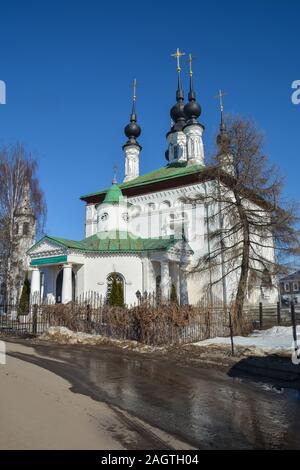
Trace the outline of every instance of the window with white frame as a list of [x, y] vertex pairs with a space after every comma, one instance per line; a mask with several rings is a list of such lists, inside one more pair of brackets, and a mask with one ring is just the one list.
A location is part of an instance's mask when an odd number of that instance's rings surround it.
[[285, 283], [284, 284], [284, 288], [285, 292], [290, 292], [290, 286], [288, 282], [287, 282]]
[[299, 290], [299, 286], [298, 282], [293, 282], [293, 290], [294, 292]]

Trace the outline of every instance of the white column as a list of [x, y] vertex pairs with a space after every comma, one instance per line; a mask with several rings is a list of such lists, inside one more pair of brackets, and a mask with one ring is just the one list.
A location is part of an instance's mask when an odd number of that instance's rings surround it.
[[142, 258], [142, 271], [143, 279], [142, 286], [143, 291], [142, 293], [143, 295], [146, 290], [148, 294], [148, 290], [149, 288], [148, 286], [148, 258]]
[[181, 266], [179, 271], [180, 279], [180, 304], [183, 305], [189, 304], [188, 303], [188, 293], [187, 278], [187, 274], [184, 268], [182, 267]]
[[204, 165], [204, 148], [202, 139], [203, 129], [201, 125], [192, 124], [188, 125], [184, 128], [184, 132], [186, 136], [187, 142], [187, 159], [189, 165], [198, 164]]
[[71, 301], [72, 301], [72, 265], [70, 264], [67, 264], [63, 265], [63, 273], [62, 294], [62, 303], [67, 303]]
[[170, 292], [170, 281], [169, 266], [169, 262], [168, 260], [164, 260], [162, 261], [161, 262], [161, 294], [162, 302], [167, 301], [169, 300]]
[[123, 147], [125, 155], [125, 173], [124, 182], [126, 182], [138, 177], [139, 175], [139, 158], [141, 147], [137, 144], [128, 144]]
[[187, 160], [186, 141], [186, 136], [184, 132], [178, 131], [180, 132], [170, 132], [167, 137], [168, 145], [168, 151], [169, 163], [178, 162], [184, 162]]
[[38, 267], [34, 267], [32, 268], [31, 283], [31, 294], [32, 302], [34, 303], [38, 303], [40, 299], [40, 272]]

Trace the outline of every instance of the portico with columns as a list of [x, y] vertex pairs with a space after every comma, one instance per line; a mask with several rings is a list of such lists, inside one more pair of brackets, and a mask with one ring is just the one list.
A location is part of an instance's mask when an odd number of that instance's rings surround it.
[[[49, 252], [45, 258], [40, 257], [31, 261], [31, 265], [29, 271], [31, 278], [31, 297], [33, 303], [47, 302], [48, 303], [67, 303], [74, 300], [76, 295], [76, 281], [77, 273], [81, 266], [75, 263], [60, 261], [57, 256], [49, 257]], [[64, 259], [67, 257], [63, 256], [61, 257]]]
[[[31, 294], [34, 303], [42, 302], [51, 303], [67, 303], [72, 301], [88, 292], [96, 293], [105, 301], [109, 291], [109, 279], [113, 272], [121, 277], [124, 284], [124, 300], [127, 305], [131, 305], [137, 302], [137, 292], [151, 294], [157, 293], [164, 302], [169, 300], [172, 283], [176, 286], [179, 302], [187, 303], [187, 292], [183, 296], [180, 290], [180, 272], [189, 262], [192, 251], [185, 243], [172, 238], [164, 240], [160, 239], [143, 240], [132, 236], [127, 233], [127, 237], [119, 235], [115, 242], [120, 246], [114, 247], [104, 238], [98, 240], [98, 247], [93, 249], [86, 245], [86, 239], [75, 248], [70, 241], [45, 237], [28, 252], [31, 259]], [[95, 247], [95, 238], [93, 237], [92, 243]], [[45, 281], [42, 286], [42, 276]]]

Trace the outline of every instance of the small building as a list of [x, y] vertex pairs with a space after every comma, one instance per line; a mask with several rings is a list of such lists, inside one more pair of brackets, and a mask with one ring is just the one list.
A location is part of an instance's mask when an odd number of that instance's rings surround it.
[[280, 294], [282, 303], [286, 303], [287, 304], [291, 302], [289, 301], [293, 301], [300, 304], [300, 270], [297, 270], [297, 271], [280, 279]]

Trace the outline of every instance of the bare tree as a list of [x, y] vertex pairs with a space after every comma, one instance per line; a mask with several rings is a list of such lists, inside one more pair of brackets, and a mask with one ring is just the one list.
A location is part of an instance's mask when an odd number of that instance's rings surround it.
[[215, 274], [209, 285], [227, 282], [231, 278], [236, 286], [234, 308], [234, 328], [237, 333], [243, 333], [243, 314], [245, 298], [255, 286], [269, 287], [276, 285], [276, 278], [279, 273], [284, 271], [284, 263], [290, 256], [300, 254], [299, 231], [295, 228], [298, 221], [298, 209], [295, 203], [285, 201], [283, 197], [283, 181], [275, 167], [269, 165], [268, 159], [263, 150], [264, 137], [251, 122], [240, 118], [229, 118], [227, 130], [222, 117], [220, 133], [217, 138], [218, 150], [211, 167], [207, 169], [210, 181], [206, 184], [206, 193], [202, 196], [197, 196], [197, 200], [209, 207], [207, 214], [209, 252], [200, 258], [196, 270], [208, 270]]
[[0, 149], [0, 259], [1, 263], [0, 268], [0, 278], [2, 285], [2, 295], [5, 295], [7, 301], [12, 301], [13, 282], [21, 282], [15, 277], [24, 276], [23, 268], [24, 260], [19, 260], [19, 248], [20, 238], [18, 235], [18, 222], [21, 216], [26, 216], [29, 221], [28, 230], [33, 230], [41, 233], [43, 229], [46, 213], [46, 207], [44, 195], [41, 189], [37, 175], [37, 162], [31, 153], [27, 152], [25, 148], [21, 143], [10, 147], [4, 147]]

